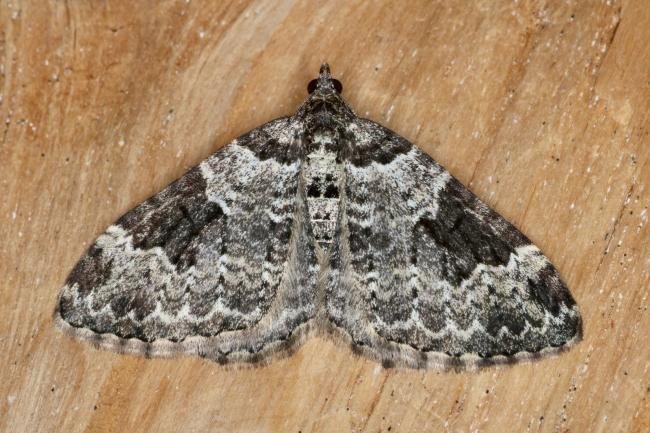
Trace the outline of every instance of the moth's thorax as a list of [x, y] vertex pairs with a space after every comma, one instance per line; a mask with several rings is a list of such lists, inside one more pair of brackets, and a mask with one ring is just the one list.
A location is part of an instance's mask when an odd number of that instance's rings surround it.
[[304, 126], [305, 132], [310, 142], [316, 146], [324, 140], [330, 140], [330, 144], [338, 142], [347, 127], [355, 118], [354, 114], [350, 108], [340, 95], [333, 91], [328, 93], [314, 92], [299, 110], [296, 116], [301, 119]]
[[333, 240], [339, 213], [341, 181], [341, 174], [342, 168], [337, 157], [337, 147], [332, 135], [324, 133], [316, 133], [311, 142], [311, 150], [306, 156], [304, 166], [305, 192], [307, 199], [310, 222], [315, 240], [322, 248], [328, 249]]

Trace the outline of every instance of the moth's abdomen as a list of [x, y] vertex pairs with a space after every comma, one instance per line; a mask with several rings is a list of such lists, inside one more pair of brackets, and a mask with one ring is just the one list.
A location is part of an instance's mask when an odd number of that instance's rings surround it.
[[321, 247], [328, 249], [333, 240], [339, 213], [341, 178], [341, 166], [336, 160], [336, 153], [328, 150], [323, 146], [306, 155], [307, 159], [305, 167], [305, 185], [310, 221], [315, 240]]

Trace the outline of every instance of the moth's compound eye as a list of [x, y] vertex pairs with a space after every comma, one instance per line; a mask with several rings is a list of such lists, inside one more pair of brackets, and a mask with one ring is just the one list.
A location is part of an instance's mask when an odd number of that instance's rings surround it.
[[308, 84], [307, 89], [309, 94], [313, 93], [317, 87], [318, 81], [318, 79], [312, 79]]
[[339, 80], [335, 79], [331, 80], [333, 81], [334, 86], [337, 93], [341, 94], [343, 89], [342, 84]]

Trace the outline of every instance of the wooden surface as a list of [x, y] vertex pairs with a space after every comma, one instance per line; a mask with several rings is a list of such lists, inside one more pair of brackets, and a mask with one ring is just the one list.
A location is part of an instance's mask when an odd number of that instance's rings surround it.
[[[164, 432], [641, 432], [650, 429], [650, 322], [648, 312], [650, 277], [650, 47], [650, 10], [646, 1], [581, 1], [383, 2], [163, 2], [16, 0], [1, 2], [0, 13], [0, 391], [0, 429], [9, 432], [147, 431]], [[60, 285], [82, 252], [109, 223], [236, 136], [268, 120], [292, 113], [305, 97], [306, 85], [326, 59], [344, 86], [344, 95], [359, 114], [380, 122], [418, 144], [537, 243], [558, 267], [582, 309], [586, 339], [565, 355], [535, 363], [465, 374], [383, 369], [325, 340], [313, 339], [293, 356], [262, 368], [230, 370], [200, 359], [145, 360], [96, 350], [53, 330], [51, 316]]]

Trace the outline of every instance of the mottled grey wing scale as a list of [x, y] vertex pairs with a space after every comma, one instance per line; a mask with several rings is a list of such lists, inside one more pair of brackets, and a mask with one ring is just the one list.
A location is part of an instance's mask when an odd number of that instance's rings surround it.
[[[97, 239], [71, 273], [62, 291], [56, 314], [59, 325], [73, 334], [114, 350], [162, 356], [185, 352], [210, 358], [220, 362], [261, 360], [268, 355], [294, 346], [315, 314], [315, 278], [317, 267], [310, 230], [305, 221], [306, 205], [299, 187], [300, 162], [293, 149], [297, 138], [286, 132], [294, 129], [289, 118], [268, 123], [239, 138], [209, 158], [162, 191], [126, 214]], [[268, 158], [270, 148], [284, 156], [280, 159]]]
[[385, 364], [427, 368], [465, 367], [473, 368], [555, 353], [581, 339], [581, 321], [576, 305], [556, 270], [539, 250], [513, 226], [485, 205], [431, 158], [391, 131], [371, 121], [357, 119], [350, 129], [354, 133], [344, 163], [345, 193], [342, 197], [337, 251], [333, 252], [331, 277], [327, 289], [327, 314], [337, 330], [348, 338], [354, 350]]

